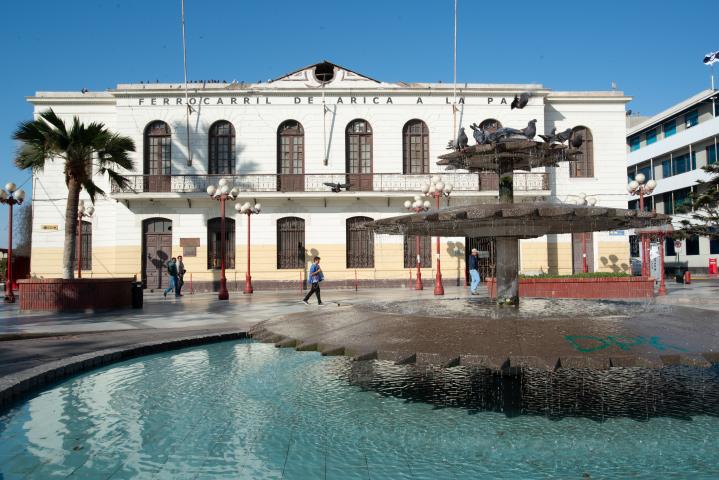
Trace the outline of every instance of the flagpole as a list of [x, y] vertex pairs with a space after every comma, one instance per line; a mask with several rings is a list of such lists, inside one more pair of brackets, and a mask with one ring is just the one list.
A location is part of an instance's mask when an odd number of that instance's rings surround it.
[[454, 37], [453, 60], [453, 93], [452, 116], [453, 139], [456, 141], [458, 137], [458, 133], [456, 123], [456, 114], [457, 108], [456, 103], [457, 99], [456, 94], [456, 90], [457, 74], [456, 76], [457, 68], [457, 24], [458, 4], [458, 0], [455, 0], [454, 5]]

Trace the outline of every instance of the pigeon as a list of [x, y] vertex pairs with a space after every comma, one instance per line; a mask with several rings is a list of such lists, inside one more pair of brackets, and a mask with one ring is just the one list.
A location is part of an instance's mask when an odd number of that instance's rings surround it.
[[580, 134], [576, 134], [571, 138], [570, 143], [572, 147], [577, 149], [581, 147], [584, 141], [583, 136]]
[[473, 123], [469, 126], [473, 131], [473, 136], [478, 145], [481, 145], [489, 143], [489, 136], [488, 132], [484, 131], [477, 125]]
[[516, 108], [519, 109], [523, 109], [528, 103], [529, 99], [531, 95], [529, 92], [524, 92], [517, 96], [516, 94], [510, 106], [512, 110]]
[[81, 91], [82, 94], [88, 93], [89, 90], [86, 88], [82, 88]]
[[342, 189], [349, 190], [351, 186], [349, 183], [340, 183], [324, 182], [323, 184], [330, 187], [332, 192], [337, 193], [341, 192]]
[[464, 127], [461, 127], [457, 141], [458, 147], [461, 149], [466, 149], [468, 145], [468, 136], [466, 135]]
[[525, 127], [522, 131], [522, 133], [527, 139], [532, 140], [536, 134], [536, 119], [534, 119], [529, 121], [527, 127]]
[[554, 127], [549, 135], [539, 135], [539, 136], [544, 142], [549, 144], [553, 143], [556, 139], [556, 127]]
[[563, 131], [556, 135], [556, 141], [560, 143], [563, 143], [567, 141], [571, 136], [572, 130], [571, 128], [567, 128], [567, 129]]

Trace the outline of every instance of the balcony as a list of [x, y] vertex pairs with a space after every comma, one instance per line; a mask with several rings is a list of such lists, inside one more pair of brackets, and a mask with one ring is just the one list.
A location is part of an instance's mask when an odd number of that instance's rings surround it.
[[[401, 195], [420, 192], [423, 184], [429, 180], [433, 174], [422, 174], [376, 173], [374, 174], [301, 174], [295, 175], [273, 174], [219, 175], [128, 175], [129, 183], [124, 189], [113, 185], [111, 191], [115, 198], [130, 198], [136, 195], [153, 193], [153, 197], [161, 196], [174, 197], [190, 194], [206, 194], [206, 190], [209, 185], [216, 185], [221, 178], [226, 178], [243, 193], [266, 194], [262, 196], [280, 196], [289, 193], [305, 196], [317, 196], [332, 193], [327, 183], [351, 184], [348, 190], [340, 193], [356, 196], [360, 191], [364, 195], [380, 194], [384, 196], [395, 193]], [[453, 184], [453, 193], [468, 195], [482, 191], [487, 195], [496, 194], [498, 187], [498, 176], [493, 173], [456, 173], [440, 172], [443, 181], [448, 184]], [[514, 173], [514, 193], [528, 192], [544, 195], [549, 189], [547, 173]]]

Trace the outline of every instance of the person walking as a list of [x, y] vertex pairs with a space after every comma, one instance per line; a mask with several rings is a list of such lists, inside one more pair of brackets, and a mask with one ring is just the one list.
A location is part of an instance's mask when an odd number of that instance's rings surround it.
[[184, 275], [186, 272], [184, 265], [182, 256], [177, 256], [177, 267], [178, 275], [177, 292], [178, 296], [184, 296], [181, 294], [181, 290], [184, 285]]
[[320, 266], [320, 257], [314, 257], [312, 266], [310, 268], [309, 274], [311, 286], [310, 290], [304, 298], [302, 303], [309, 304], [308, 299], [315, 293], [318, 301], [318, 305], [323, 305], [320, 295], [320, 282], [324, 281], [324, 276], [322, 270]]
[[471, 254], [469, 258], [469, 272], [471, 279], [470, 291], [472, 295], [478, 295], [477, 289], [481, 280], [480, 275], [478, 269], [478, 251], [475, 247], [471, 250]]
[[175, 292], [175, 296], [179, 298], [179, 289], [177, 288], [178, 282], [178, 273], [176, 259], [175, 257], [172, 257], [170, 261], [167, 264], [169, 279], [169, 286], [164, 291], [162, 296], [167, 297], [167, 293], [174, 290]]

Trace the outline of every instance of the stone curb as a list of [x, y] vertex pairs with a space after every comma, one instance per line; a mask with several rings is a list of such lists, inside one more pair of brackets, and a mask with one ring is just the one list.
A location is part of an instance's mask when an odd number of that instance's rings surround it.
[[18, 399], [49, 384], [79, 373], [124, 360], [141, 356], [198, 345], [247, 338], [247, 331], [232, 330], [154, 341], [85, 353], [49, 362], [9, 375], [0, 378], [0, 412], [4, 411], [11, 404]]

